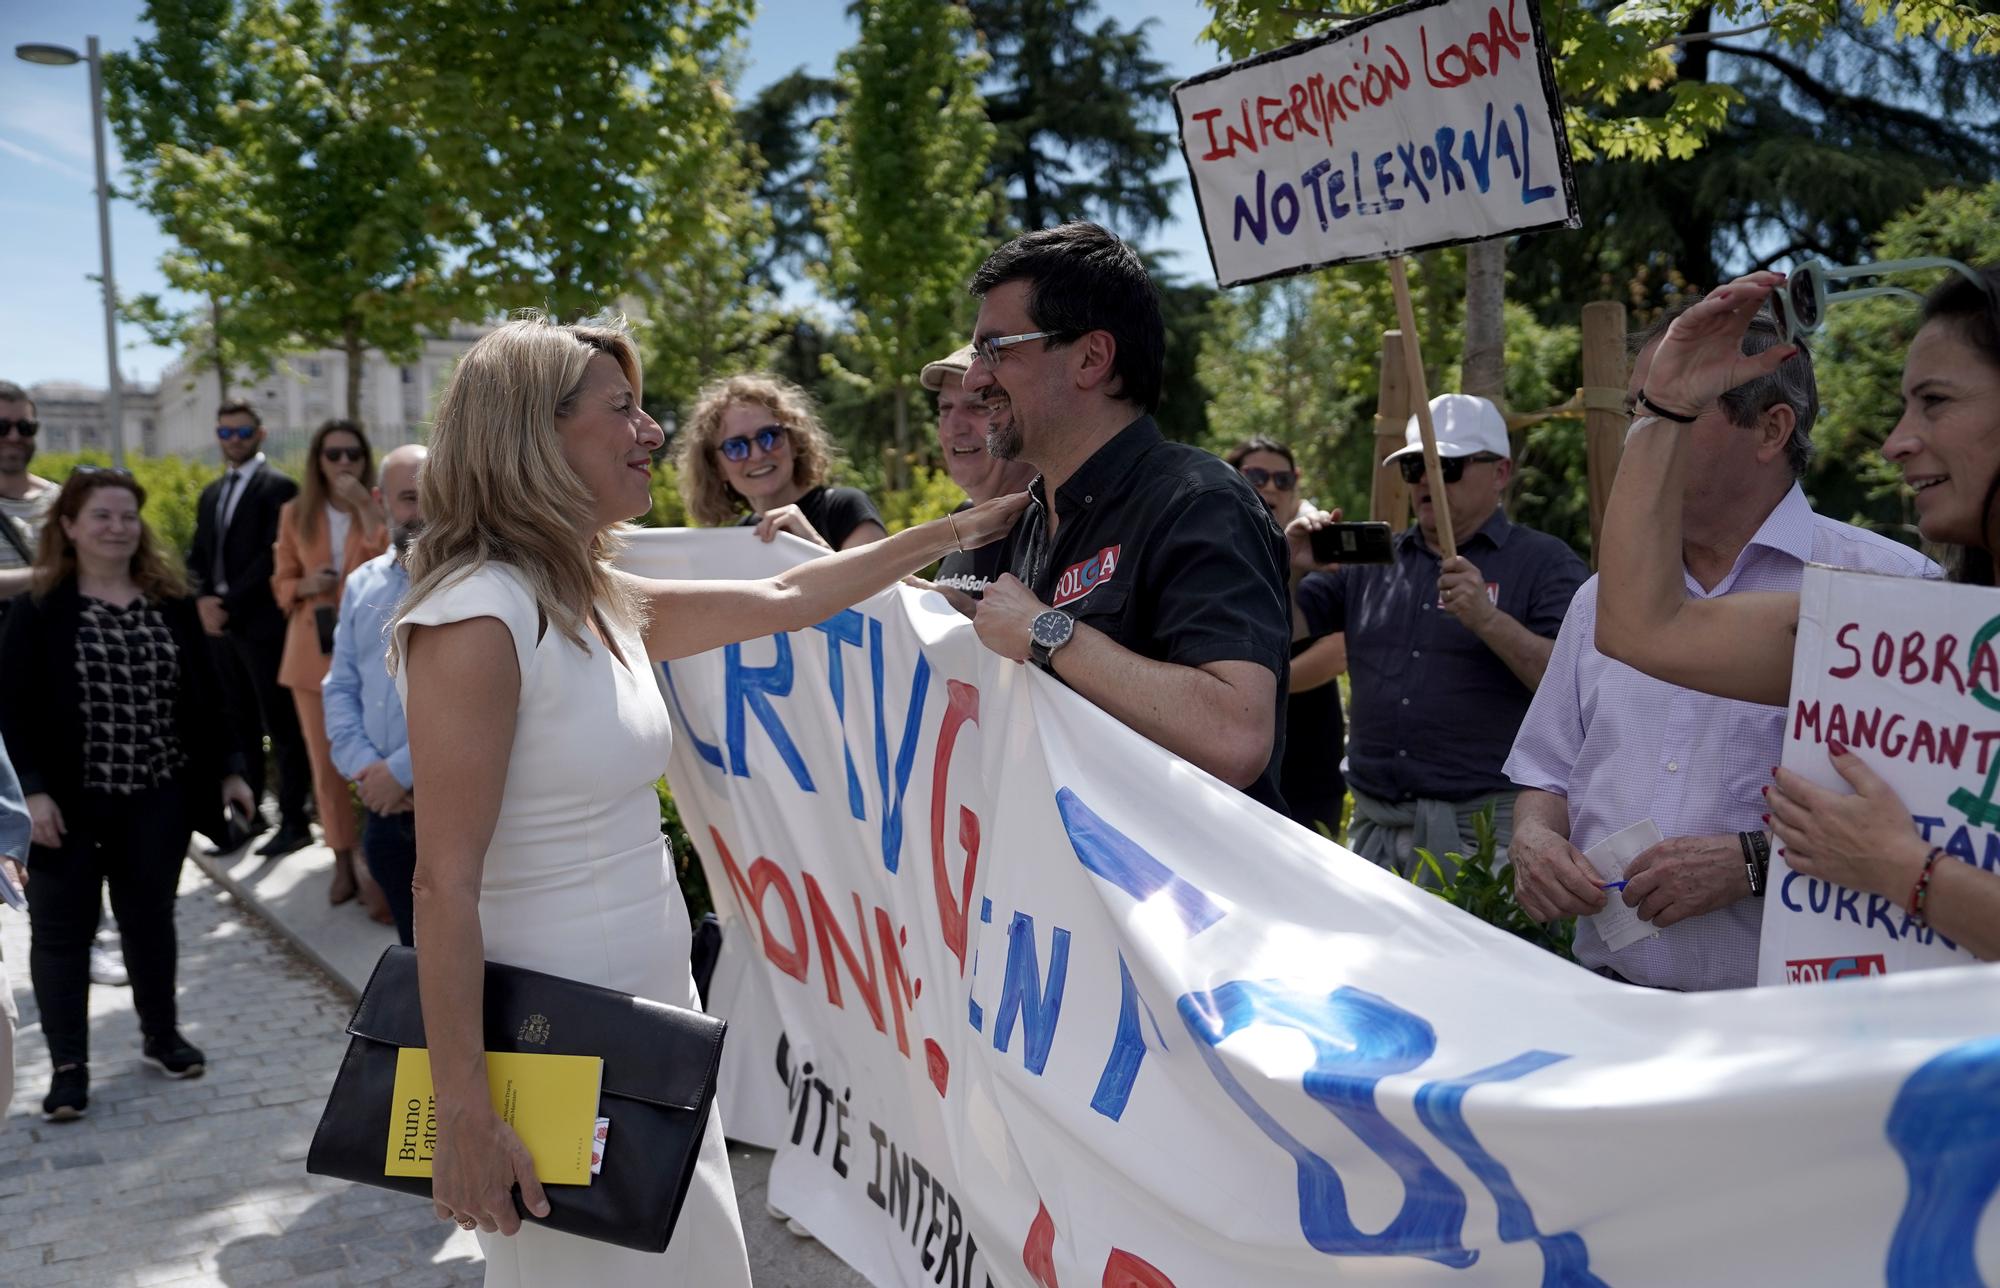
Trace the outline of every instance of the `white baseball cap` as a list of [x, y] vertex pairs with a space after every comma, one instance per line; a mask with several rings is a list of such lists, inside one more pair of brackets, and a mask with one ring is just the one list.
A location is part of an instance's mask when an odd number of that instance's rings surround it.
[[920, 372], [920, 383], [927, 391], [938, 392], [947, 376], [963, 377], [973, 361], [973, 346], [968, 343], [945, 357], [928, 363]]
[[[1439, 458], [1467, 457], [1485, 454], [1511, 459], [1512, 449], [1504, 416], [1493, 402], [1483, 397], [1461, 394], [1445, 394], [1432, 399], [1429, 404]], [[1406, 426], [1406, 446], [1383, 460], [1383, 466], [1404, 456], [1422, 453], [1421, 434], [1417, 417], [1413, 415]]]

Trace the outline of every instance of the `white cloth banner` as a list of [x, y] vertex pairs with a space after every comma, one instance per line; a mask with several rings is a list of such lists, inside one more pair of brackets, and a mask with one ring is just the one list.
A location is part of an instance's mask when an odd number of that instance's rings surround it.
[[[2000, 1276], [2000, 978], [1982, 966], [1856, 980], [1837, 988], [1682, 995], [1616, 985], [1487, 926], [1265, 809], [1151, 744], [1037, 671], [997, 658], [939, 596], [899, 587], [809, 630], [747, 642], [665, 667], [678, 735], [669, 778], [723, 914], [727, 944], [759, 958], [764, 994], [735, 979], [725, 1120], [734, 1135], [748, 1113], [781, 1133], [771, 1197], [875, 1283], [886, 1285], [1321, 1285], [1334, 1278], [1403, 1284], [1971, 1283]], [[647, 576], [756, 577], [774, 572], [808, 548], [735, 531], [641, 533], [623, 562]]]
[[1172, 90], [1184, 154], [1218, 282], [1226, 287], [1350, 261], [1373, 259], [1530, 230], [1579, 225], [1567, 136], [1535, 0], [1421, 0], [1342, 23], [1338, 34], [1298, 43], [1192, 77]]
[[[2000, 590], [1876, 575], [1811, 566], [1802, 582], [1800, 622], [1782, 764], [1822, 786], [1845, 793], [1851, 791], [1830, 761], [1827, 744], [1846, 745], [1897, 791], [1921, 835], [1947, 852], [1940, 861], [1962, 861], [1991, 872], [2000, 865], [2000, 649]], [[1971, 954], [1908, 917], [1899, 902], [1794, 873], [1774, 849], [1760, 944], [1759, 984], [1807, 983], [1973, 962]]]

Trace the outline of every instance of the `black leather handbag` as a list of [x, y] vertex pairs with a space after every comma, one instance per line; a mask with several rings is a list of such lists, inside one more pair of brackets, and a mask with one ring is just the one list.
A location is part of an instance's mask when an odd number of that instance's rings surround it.
[[[591, 1239], [654, 1253], [665, 1251], [694, 1172], [713, 1099], [725, 1025], [714, 1017], [539, 972], [488, 961], [485, 965], [484, 1030], [487, 1050], [603, 1057], [599, 1115], [609, 1119], [601, 1172], [587, 1185], [550, 1185], [544, 1189], [552, 1211], [547, 1217], [533, 1217], [514, 1199], [524, 1221]], [[430, 1178], [385, 1176], [393, 1086], [399, 1048], [425, 1046], [415, 950], [395, 945], [380, 958], [347, 1029], [352, 1037], [307, 1157], [307, 1172], [429, 1197]]]

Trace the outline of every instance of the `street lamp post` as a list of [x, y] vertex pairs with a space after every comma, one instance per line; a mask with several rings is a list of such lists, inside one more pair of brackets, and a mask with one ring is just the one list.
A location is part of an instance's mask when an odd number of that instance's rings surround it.
[[88, 63], [94, 139], [97, 209], [100, 236], [101, 272], [108, 371], [107, 405], [113, 461], [121, 468], [125, 465], [122, 383], [118, 357], [116, 330], [117, 299], [112, 264], [109, 188], [107, 174], [102, 67], [98, 37], [88, 36], [86, 55], [64, 46], [38, 43], [17, 44], [15, 53], [22, 60], [43, 65], [64, 66], [83, 61]]

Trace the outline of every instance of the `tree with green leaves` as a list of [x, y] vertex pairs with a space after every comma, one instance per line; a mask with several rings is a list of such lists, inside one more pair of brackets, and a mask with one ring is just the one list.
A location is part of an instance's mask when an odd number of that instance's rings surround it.
[[989, 117], [998, 132], [992, 159], [992, 175], [1002, 184], [1018, 227], [1029, 231], [1074, 219], [1095, 218], [1131, 239], [1160, 227], [1170, 216], [1174, 180], [1162, 181], [1160, 172], [1176, 155], [1176, 141], [1165, 108], [1173, 79], [1148, 50], [1147, 21], [1126, 29], [1110, 18], [1097, 20], [1096, 0], [968, 0], [972, 19], [993, 62], [983, 82]]
[[960, 6], [935, 0], [857, 0], [860, 39], [837, 60], [844, 101], [819, 132], [825, 186], [814, 202], [827, 256], [813, 267], [813, 278], [828, 296], [847, 305], [857, 362], [839, 373], [888, 404], [894, 450], [890, 475], [898, 487], [906, 481], [911, 454], [910, 405], [922, 364], [963, 342], [973, 310], [964, 285], [986, 251], [996, 198], [985, 180], [995, 135], [978, 88], [988, 61], [970, 42], [970, 18]]
[[813, 209], [812, 193], [823, 185], [818, 143], [820, 125], [831, 117], [841, 99], [841, 81], [814, 76], [801, 67], [765, 86], [752, 100], [737, 111], [737, 133], [756, 154], [758, 169], [756, 203], [770, 224], [770, 236], [754, 269], [761, 281], [774, 291], [780, 288], [782, 278], [803, 278], [808, 264], [825, 253]]
[[372, 108], [353, 64], [350, 31], [314, 0], [155, 0], [146, 10], [164, 46], [157, 64], [144, 43], [136, 56], [118, 59], [112, 74], [113, 116], [146, 203], [172, 211], [168, 226], [182, 246], [164, 265], [171, 282], [206, 295], [206, 306], [170, 324], [186, 335], [206, 325], [219, 367], [233, 359], [264, 367], [281, 352], [333, 347], [347, 354], [346, 413], [359, 420], [362, 354], [372, 346], [393, 356], [415, 352], [424, 334], [450, 322], [455, 301], [444, 285], [442, 241], [454, 221], [414, 138]]
[[[472, 236], [460, 246], [464, 273], [485, 298], [504, 307], [539, 303], [563, 319], [611, 306], [628, 286], [642, 231], [661, 193], [648, 173], [696, 174], [712, 136], [704, 129], [683, 129], [683, 121], [706, 121], [719, 83], [750, 17], [751, 0], [626, 0], [617, 4], [578, 4], [571, 0], [493, 0], [477, 13], [431, 0], [347, 0], [347, 8], [361, 25], [380, 94], [419, 138], [454, 200], [473, 220]], [[681, 197], [696, 202], [703, 196], [699, 183]]]
[[[1745, 106], [1745, 93], [1728, 81], [1682, 75], [1691, 62], [1699, 67], [1711, 48], [1759, 50], [1748, 57], [1780, 69], [1788, 63], [1814, 78], [1797, 60], [1797, 51], [1815, 49], [1839, 23], [1854, 21], [1833, 4], [1776, 4], [1758, 0], [1627, 0], [1619, 5], [1564, 3], [1544, 13], [1571, 146], [1579, 162], [1686, 160], [1695, 156]], [[1229, 57], [1241, 57], [1334, 29], [1344, 18], [1388, 7], [1365, 0], [1203, 0], [1213, 17], [1205, 33]], [[2000, 54], [2000, 19], [1976, 4], [1945, 0], [1864, 0], [1858, 22], [1870, 43], [1893, 46], [1923, 37], [1951, 54]], [[1500, 249], [1475, 252], [1479, 315], [1469, 329], [1478, 348], [1475, 383], [1493, 384], [1492, 339], [1502, 334], [1498, 293], [1492, 290]], [[1585, 211], [1585, 224], [1629, 212], [1623, 205], [1612, 211]], [[1816, 87], [1828, 98], [1839, 99], [1847, 92], [1838, 83]], [[1645, 219], [1643, 205], [1629, 214]]]

